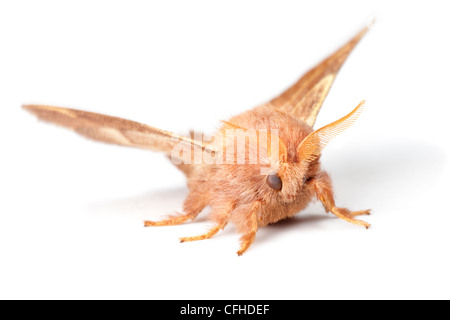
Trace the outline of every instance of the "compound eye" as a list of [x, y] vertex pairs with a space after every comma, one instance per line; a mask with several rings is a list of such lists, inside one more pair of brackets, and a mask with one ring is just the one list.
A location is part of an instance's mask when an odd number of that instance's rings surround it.
[[267, 177], [267, 184], [273, 189], [279, 191], [282, 189], [282, 182], [280, 178], [277, 173], [272, 173], [274, 174], [269, 174]]

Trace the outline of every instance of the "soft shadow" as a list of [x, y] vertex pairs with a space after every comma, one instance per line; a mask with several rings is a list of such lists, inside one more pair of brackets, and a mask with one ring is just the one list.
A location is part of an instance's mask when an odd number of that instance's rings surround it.
[[256, 239], [257, 242], [262, 242], [273, 239], [274, 236], [282, 235], [285, 231], [292, 230], [301, 231], [305, 229], [309, 229], [318, 228], [317, 223], [321, 221], [335, 218], [334, 216], [326, 215], [323, 211], [322, 215], [316, 214], [318, 215], [303, 215], [301, 214], [278, 222], [274, 224], [269, 225], [260, 231]]
[[105, 213], [117, 215], [125, 215], [128, 217], [143, 219], [150, 219], [161, 218], [167, 215], [180, 211], [184, 200], [187, 195], [188, 191], [186, 187], [179, 187], [163, 190], [153, 191], [133, 197], [119, 199], [109, 200], [91, 204], [90, 209], [96, 213]]
[[[334, 150], [323, 156], [324, 169], [331, 174], [334, 185], [337, 205], [356, 210], [372, 208], [375, 215], [382, 214], [385, 209], [405, 209], [405, 203], [412, 205], [418, 200], [422, 201], [427, 194], [432, 195], [436, 182], [441, 176], [447, 164], [446, 154], [439, 147], [425, 142], [402, 140], [390, 141], [376, 141], [353, 145], [351, 150]], [[188, 191], [186, 187], [154, 191], [133, 197], [95, 203], [90, 206], [94, 212], [113, 214], [135, 218], [155, 220], [174, 213], [181, 208]], [[301, 227], [331, 217], [323, 216], [307, 216], [301, 215], [269, 226], [270, 230], [276, 231], [294, 227]], [[196, 221], [205, 221], [208, 211], [206, 209]], [[307, 212], [318, 212], [309, 208]], [[262, 238], [269, 237], [265, 234]]]
[[437, 146], [426, 142], [406, 140], [367, 141], [363, 144], [354, 144], [350, 150], [334, 150], [323, 157], [324, 168], [332, 177], [338, 202], [349, 203], [358, 207], [361, 205], [373, 208], [375, 205], [378, 209], [385, 208], [402, 207], [406, 202], [423, 201], [424, 197], [432, 195], [438, 180], [442, 178], [443, 173], [447, 165], [447, 158], [445, 152]]

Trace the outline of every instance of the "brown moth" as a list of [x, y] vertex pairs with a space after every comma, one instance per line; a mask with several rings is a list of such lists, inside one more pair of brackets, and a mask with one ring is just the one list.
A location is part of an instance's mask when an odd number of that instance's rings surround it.
[[128, 120], [79, 110], [39, 105], [27, 105], [23, 107], [43, 120], [70, 128], [86, 137], [103, 142], [152, 150], [162, 152], [170, 156], [175, 165], [186, 174], [189, 193], [183, 204], [183, 213], [155, 222], [145, 220], [145, 226], [163, 226], [180, 224], [193, 219], [208, 205], [211, 209], [210, 218], [214, 225], [210, 230], [199, 236], [180, 238], [181, 242], [209, 239], [230, 222], [234, 224], [241, 235], [241, 246], [237, 253], [241, 255], [252, 243], [259, 228], [292, 216], [302, 210], [315, 198], [321, 201], [327, 211], [349, 222], [369, 228], [369, 224], [354, 217], [361, 215], [368, 215], [370, 210], [352, 211], [336, 206], [331, 181], [327, 173], [322, 170], [319, 162], [322, 150], [330, 140], [347, 128], [356, 120], [364, 105], [364, 100], [346, 116], [317, 130], [313, 128], [317, 115], [340, 68], [352, 50], [368, 29], [364, 28], [346, 44], [309, 71], [294, 84], [279, 96], [267, 103], [237, 115], [226, 121], [210, 140], [206, 141], [203, 135], [187, 137]]

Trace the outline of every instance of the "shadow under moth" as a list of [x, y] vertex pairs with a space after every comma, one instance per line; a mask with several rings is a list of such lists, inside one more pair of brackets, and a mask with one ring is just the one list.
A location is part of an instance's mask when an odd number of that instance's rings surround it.
[[203, 134], [180, 135], [125, 119], [72, 109], [41, 105], [23, 105], [24, 109], [36, 115], [39, 119], [67, 127], [88, 138], [112, 144], [142, 148], [165, 153], [186, 176], [189, 192], [183, 204], [183, 211], [162, 221], [145, 221], [145, 226], [164, 226], [181, 224], [196, 217], [207, 205], [211, 208], [210, 219], [214, 224], [206, 233], [196, 236], [180, 238], [181, 242], [209, 239], [231, 222], [241, 235], [238, 255], [244, 253], [254, 240], [258, 229], [272, 223], [291, 217], [303, 209], [315, 198], [321, 201], [325, 210], [348, 222], [368, 228], [369, 224], [354, 217], [369, 214], [370, 210], [353, 211], [335, 206], [332, 184], [329, 175], [321, 169], [320, 160], [321, 152], [330, 140], [350, 126], [358, 117], [364, 105], [364, 100], [349, 114], [317, 130], [313, 129], [317, 115], [339, 70], [352, 50], [367, 31], [367, 26], [338, 50], [310, 70], [288, 89], [270, 101], [222, 122], [220, 128], [207, 140]]

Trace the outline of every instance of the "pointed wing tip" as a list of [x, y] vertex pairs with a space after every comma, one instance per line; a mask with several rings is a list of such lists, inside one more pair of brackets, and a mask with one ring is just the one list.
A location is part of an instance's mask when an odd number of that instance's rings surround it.
[[72, 116], [73, 109], [59, 107], [46, 105], [25, 104], [20, 107], [25, 110], [35, 115], [39, 116], [45, 114], [63, 114], [67, 115]]
[[374, 23], [375, 22], [374, 18], [372, 19], [368, 19], [365, 24], [361, 31], [354, 37], [355, 44], [364, 37], [369, 30], [371, 30]]
[[21, 106], [22, 108], [23, 109], [33, 114], [37, 115], [42, 111], [48, 111], [55, 110], [55, 108], [53, 107], [42, 105], [41, 105], [26, 104]]
[[351, 42], [351, 43], [353, 42], [355, 46], [357, 42], [363, 38], [368, 31], [372, 29], [372, 28], [375, 23], [375, 16], [373, 15], [368, 18], [367, 18], [364, 26], [360, 31], [353, 39]]
[[66, 127], [73, 129], [75, 124], [74, 119], [77, 118], [77, 114], [73, 110], [65, 108], [56, 107], [45, 105], [41, 105], [26, 104], [22, 105], [22, 109], [32, 114], [42, 121], [47, 122]]
[[21, 108], [26, 111], [34, 115], [39, 117], [40, 110], [41, 111], [43, 110], [42, 106], [37, 105], [33, 105], [27, 104], [26, 105], [22, 105]]
[[22, 105], [21, 108], [27, 111], [32, 112], [35, 107], [35, 105]]

